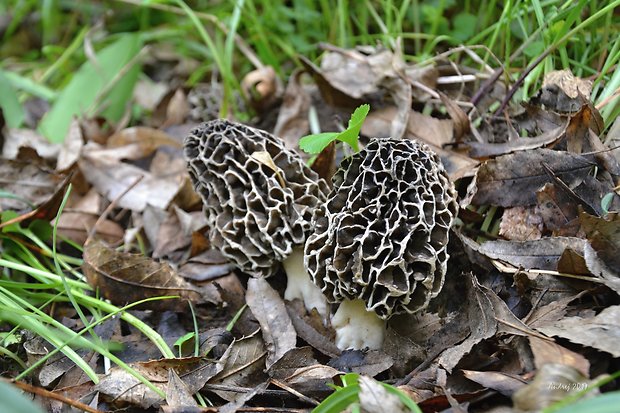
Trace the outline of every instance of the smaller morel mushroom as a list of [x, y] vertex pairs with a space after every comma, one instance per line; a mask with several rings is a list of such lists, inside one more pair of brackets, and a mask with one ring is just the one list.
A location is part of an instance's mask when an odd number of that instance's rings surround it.
[[344, 160], [333, 179], [334, 186], [325, 204], [314, 212], [315, 231], [308, 239], [305, 248], [306, 265], [313, 280], [321, 289], [329, 301], [341, 304], [331, 320], [336, 331], [336, 343], [339, 348], [378, 349], [382, 346], [387, 318], [400, 313], [414, 313], [427, 307], [430, 300], [441, 291], [446, 271], [448, 234], [458, 209], [455, 191], [437, 155], [425, 145], [408, 140], [372, 139], [364, 150]]
[[189, 171], [194, 187], [203, 200], [204, 208], [210, 228], [210, 238], [213, 245], [241, 270], [254, 277], [269, 277], [278, 271], [281, 266], [285, 269], [288, 279], [285, 299], [302, 298], [308, 310], [315, 308], [323, 315], [327, 314], [327, 304], [323, 295], [316, 285], [311, 282], [303, 261], [303, 246], [310, 232], [312, 215], [315, 208], [324, 201], [329, 190], [327, 183], [308, 167], [298, 155], [284, 146], [282, 140], [264, 131], [224, 120], [216, 120], [200, 124], [185, 140], [184, 147]]

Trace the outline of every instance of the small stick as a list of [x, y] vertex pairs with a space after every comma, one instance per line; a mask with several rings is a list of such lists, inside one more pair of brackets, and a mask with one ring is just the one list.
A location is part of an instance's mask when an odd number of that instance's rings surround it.
[[47, 398], [59, 401], [65, 404], [90, 413], [105, 413], [100, 410], [91, 407], [87, 405], [76, 400], [70, 399], [62, 395], [45, 389], [41, 387], [33, 386], [23, 382], [19, 381], [15, 381], [9, 380], [2, 378], [3, 381], [10, 383], [24, 391]]

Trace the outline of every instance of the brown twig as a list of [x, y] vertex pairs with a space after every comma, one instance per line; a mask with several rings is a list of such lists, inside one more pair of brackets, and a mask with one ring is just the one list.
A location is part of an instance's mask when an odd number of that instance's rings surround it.
[[19, 381], [15, 381], [9, 380], [2, 378], [3, 381], [10, 383], [24, 391], [50, 399], [56, 400], [61, 402], [64, 404], [71, 406], [89, 413], [103, 413], [102, 411], [91, 407], [87, 405], [76, 400], [70, 399], [62, 395], [45, 389], [41, 387], [33, 386], [23, 382]]
[[297, 397], [301, 400], [317, 407], [320, 403], [316, 400], [305, 395], [292, 388], [285, 383], [280, 381], [281, 380], [273, 379], [273, 378], [270, 380], [272, 384], [285, 390]]

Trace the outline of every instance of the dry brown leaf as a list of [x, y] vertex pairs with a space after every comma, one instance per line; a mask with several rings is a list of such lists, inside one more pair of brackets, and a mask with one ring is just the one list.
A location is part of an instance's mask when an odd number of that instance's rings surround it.
[[[157, 228], [156, 238], [150, 241], [154, 249], [152, 255], [154, 258], [171, 257], [176, 256], [175, 263], [179, 261], [181, 256], [184, 256], [192, 241], [192, 234], [206, 225], [206, 217], [202, 211], [197, 211], [188, 213], [174, 205], [172, 209]], [[149, 224], [145, 221], [145, 230]], [[174, 256], [174, 251], [178, 253]]]
[[182, 124], [188, 116], [190, 111], [190, 107], [188, 102], [187, 97], [183, 89], [179, 88], [174, 93], [170, 99], [166, 108], [166, 119], [163, 124], [162, 128], [168, 127], [174, 125]]
[[578, 238], [564, 237], [548, 237], [532, 241], [506, 241], [500, 240], [483, 242], [478, 249], [478, 252], [492, 259], [498, 259], [509, 263], [517, 267], [529, 269], [556, 270], [558, 261], [566, 248], [570, 248], [576, 251], [583, 251], [584, 240]]
[[403, 136], [408, 122], [412, 99], [411, 85], [398, 73], [403, 73], [406, 66], [400, 53], [394, 53], [388, 50], [379, 48], [365, 48], [366, 54], [357, 49], [348, 50], [340, 49], [333, 46], [326, 46], [330, 51], [323, 55], [320, 69], [306, 59], [301, 59], [305, 67], [312, 74], [325, 101], [330, 105], [344, 107], [354, 107], [364, 103], [372, 102], [380, 98], [382, 93], [387, 93], [398, 110], [393, 122], [389, 125], [390, 137], [399, 138]]
[[84, 142], [81, 129], [78, 121], [74, 119], [70, 124], [67, 135], [61, 146], [58, 156], [56, 166], [56, 170], [60, 172], [66, 172], [78, 161]]
[[297, 369], [284, 379], [286, 383], [296, 388], [299, 386], [315, 386], [318, 384], [324, 384], [329, 381], [342, 372], [331, 367], [319, 364], [314, 364], [309, 366], [300, 368]]
[[491, 337], [495, 335], [497, 331], [497, 322], [494, 316], [493, 304], [489, 299], [487, 295], [482, 289], [476, 278], [473, 274], [465, 274], [465, 278], [464, 283], [466, 283], [468, 293], [467, 308], [468, 319], [470, 334], [462, 343], [448, 348], [439, 356], [438, 362], [449, 374], [458, 363], [462, 357], [469, 353], [476, 344], [483, 340]]
[[595, 108], [587, 104], [581, 104], [578, 112], [571, 116], [566, 132], [566, 143], [568, 151], [577, 154], [605, 149], [597, 136], [604, 128], [604, 124], [601, 116]]
[[299, 369], [318, 364], [318, 362], [314, 357], [312, 347], [305, 346], [307, 347], [293, 348], [288, 351], [268, 369], [270, 377], [280, 380], [285, 380]]
[[35, 131], [28, 129], [9, 129], [4, 138], [2, 149], [2, 158], [13, 160], [17, 159], [19, 154], [20, 148], [31, 148], [42, 158], [52, 160], [56, 160], [61, 148], [60, 144], [50, 142], [50, 141]]
[[[412, 110], [410, 112], [406, 132], [407, 138], [420, 140], [434, 147], [440, 148], [449, 143], [454, 142], [453, 121], [448, 119], [438, 119]], [[390, 126], [397, 116], [398, 111], [396, 107], [390, 106], [376, 110], [372, 110], [367, 117], [362, 126], [361, 133], [366, 136], [379, 137], [389, 137]]]
[[262, 164], [266, 166], [274, 172], [280, 184], [283, 188], [287, 186], [279, 170], [269, 152], [265, 151], [258, 151], [249, 155]]
[[386, 412], [397, 413], [407, 413], [411, 411], [401, 400], [396, 394], [391, 393], [379, 382], [369, 377], [363, 375], [359, 377], [360, 392], [359, 390], [359, 403], [360, 411], [364, 413], [382, 413]]
[[[69, 209], [65, 209], [57, 221], [58, 233], [62, 236], [70, 239], [80, 245], [84, 245], [92, 228], [100, 218], [99, 214], [90, 213]], [[106, 219], [99, 222], [96, 226], [95, 234], [106, 242], [113, 245], [122, 241], [125, 231], [119, 224], [110, 220]]]
[[[203, 387], [206, 382], [218, 372], [222, 370], [226, 361], [230, 354], [228, 349], [218, 361], [212, 361], [202, 357], [193, 357], [156, 360], [145, 362], [130, 363], [130, 366], [145, 377], [158, 388], [165, 393], [169, 385], [169, 371], [174, 370], [182, 379], [189, 394], [194, 394]], [[95, 388], [116, 403], [127, 403], [145, 408], [161, 404], [165, 400], [124, 369], [119, 367], [113, 367], [107, 375], [103, 376]]]
[[138, 105], [148, 111], [153, 111], [164, 96], [168, 93], [169, 87], [165, 82], [154, 82], [145, 76], [140, 78], [137, 82], [133, 92], [133, 98]]
[[293, 348], [269, 368], [268, 373], [272, 378], [293, 388], [306, 396], [312, 397], [323, 398], [327, 396], [332, 390], [326, 385], [335, 376], [340, 373], [331, 367], [320, 365], [313, 355], [314, 351], [311, 347]]
[[0, 198], [0, 210], [26, 211], [31, 210], [27, 202], [21, 201], [20, 199], [25, 200], [34, 205], [41, 205], [52, 198], [58, 191], [59, 187], [63, 182], [63, 177], [45, 170], [33, 164], [19, 161], [14, 161], [6, 159], [0, 159], [0, 186], [5, 191], [19, 197], [16, 199], [5, 197]]
[[484, 371], [462, 370], [462, 371], [466, 378], [479, 384], [486, 388], [489, 388], [497, 391], [505, 396], [511, 396], [516, 391], [528, 383], [519, 377], [507, 373], [492, 371]]
[[589, 375], [590, 367], [590, 362], [583, 356], [557, 344], [547, 340], [543, 340], [534, 336], [528, 336], [530, 347], [534, 355], [534, 361], [537, 368], [539, 369], [545, 364], [553, 363], [566, 365], [574, 368], [586, 377]]
[[373, 377], [389, 369], [394, 363], [393, 359], [382, 351], [375, 350], [371, 350], [367, 352], [363, 352], [359, 350], [345, 350], [337, 358], [333, 358], [328, 364], [330, 366], [342, 371], [352, 372]]
[[[318, 67], [304, 56], [300, 56], [300, 60], [306, 69], [313, 77], [325, 101], [332, 106], [345, 107], [355, 107], [364, 103], [364, 97], [376, 93], [376, 86], [373, 72], [365, 60], [363, 56], [356, 59], [352, 59], [347, 63], [347, 57], [339, 53], [329, 53], [322, 59], [321, 68]], [[350, 74], [355, 72], [355, 76]]]
[[425, 347], [417, 343], [424, 343], [423, 340], [414, 341], [410, 335], [406, 336], [399, 334], [393, 328], [388, 328], [386, 334], [382, 350], [391, 357], [394, 362], [390, 372], [398, 377], [404, 376], [413, 370], [418, 365], [426, 360], [427, 354]]
[[[123, 305], [147, 298], [168, 295], [190, 300], [195, 303], [204, 302], [204, 298], [200, 291], [185, 281], [166, 262], [158, 263], [147, 257], [137, 254], [130, 254], [116, 251], [106, 246], [101, 241], [93, 241], [85, 245], [83, 270], [91, 286], [99, 291], [103, 297], [108, 299], [115, 304]], [[167, 308], [183, 311], [187, 309], [187, 303], [183, 300], [168, 299], [145, 303], [141, 308], [152, 308], [160, 310]]]
[[192, 393], [190, 393], [188, 386], [182, 381], [177, 372], [173, 369], [169, 369], [168, 384], [166, 387], [166, 397], [165, 399], [168, 406], [173, 407], [182, 408], [197, 407], [198, 403], [194, 399]]
[[323, 325], [323, 317], [319, 315], [317, 311], [307, 314], [305, 307], [300, 299], [291, 301], [286, 302], [287, 311], [298, 336], [320, 352], [330, 357], [337, 357], [341, 352], [334, 343], [335, 331]]
[[590, 275], [590, 271], [588, 269], [583, 255], [574, 250], [568, 247], [563, 253], [558, 262], [557, 267], [557, 271], [561, 273], [581, 275]]
[[209, 249], [191, 258], [180, 267], [178, 271], [182, 277], [196, 281], [209, 281], [226, 275], [232, 272], [235, 268], [233, 264], [229, 263], [227, 259], [221, 255], [219, 251], [213, 249]]
[[295, 348], [297, 336], [287, 312], [284, 302], [280, 296], [269, 284], [264, 278], [251, 278], [248, 282], [246, 297], [247, 304], [258, 321], [260, 325], [264, 341], [268, 351], [266, 362], [267, 369], [291, 349]]
[[535, 103], [544, 105], [548, 111], [567, 113], [576, 112], [580, 108], [589, 100], [592, 88], [592, 81], [581, 79], [576, 77], [568, 70], [562, 70], [558, 71], [553, 71], [545, 74], [542, 87], [539, 93], [531, 101]]
[[125, 159], [136, 159], [149, 156], [156, 150], [163, 146], [169, 146], [173, 148], [182, 148], [182, 143], [178, 140], [169, 135], [161, 130], [142, 126], [137, 126], [123, 129], [110, 137], [107, 142], [107, 146], [109, 149], [127, 146], [134, 146], [137, 148], [135, 157]]
[[[544, 364], [538, 371], [533, 381], [516, 392], [513, 396], [514, 407], [520, 412], [539, 412], [544, 408], [556, 402], [561, 400], [571, 393], [575, 393], [588, 387], [589, 381], [577, 370], [569, 366], [558, 364]], [[596, 391], [592, 391], [591, 393], [596, 393]]]
[[567, 339], [572, 342], [595, 348], [613, 355], [615, 357], [620, 357], [620, 348], [618, 345], [620, 338], [620, 306], [617, 305], [606, 308], [594, 317], [584, 318], [576, 316], [563, 318], [557, 321], [544, 323], [540, 322], [537, 323], [536, 329], [550, 336], [558, 336]]
[[571, 225], [572, 221], [576, 223], [577, 213], [578, 209], [576, 203], [572, 201], [565, 191], [559, 190], [554, 183], [548, 183], [536, 192], [537, 202], [537, 211], [544, 223], [545, 227], [558, 235], [571, 235], [569, 231], [576, 236], [576, 225]]
[[501, 218], [499, 234], [509, 240], [518, 241], [536, 240], [542, 238], [542, 217], [536, 213], [535, 207], [513, 207], [511, 208], [506, 208], [503, 213]]
[[[230, 353], [222, 371], [212, 378], [209, 382], [211, 384], [220, 384], [232, 387], [250, 387], [267, 379], [264, 373], [265, 363], [265, 358], [267, 355], [263, 341], [259, 335], [255, 334], [234, 342], [231, 346]], [[217, 395], [228, 401], [235, 400], [238, 394], [234, 392], [219, 390], [213, 390]]]
[[555, 85], [561, 89], [569, 98], [575, 98], [581, 95], [588, 99], [589, 99], [592, 91], [592, 81], [579, 78], [574, 76], [570, 70], [557, 70], [545, 74], [543, 82], [543, 88], [551, 85]]
[[595, 163], [580, 155], [545, 149], [528, 150], [501, 156], [493, 160], [487, 161], [480, 166], [473, 181], [468, 190], [468, 195], [464, 202], [470, 201], [474, 205], [494, 205], [506, 207], [534, 205], [536, 201], [536, 191], [552, 180], [547, 173], [547, 168], [569, 186], [574, 187], [585, 179], [595, 165]]
[[334, 175], [337, 169], [336, 162], [336, 148], [335, 141], [333, 141], [325, 147], [318, 155], [315, 160], [312, 164], [311, 168], [322, 178], [331, 185], [331, 179]]
[[580, 213], [579, 220], [588, 239], [587, 243], [584, 250], [584, 256], [586, 264], [591, 273], [597, 277], [602, 278], [608, 286], [618, 293], [620, 293], [620, 213], [609, 213], [603, 218], [594, 217], [584, 212]]
[[143, 179], [117, 202], [121, 208], [126, 208], [136, 211], [143, 211], [147, 204], [166, 209], [180, 188], [187, 174], [186, 170], [171, 171], [166, 175], [159, 177], [133, 165], [122, 163], [110, 163], [84, 155], [79, 162], [80, 169], [86, 178], [97, 190], [101, 194], [111, 201], [117, 199], [130, 186], [135, 184], [136, 180]]
[[440, 99], [445, 106], [448, 113], [453, 122], [454, 128], [454, 138], [455, 142], [460, 142], [465, 134], [469, 133], [471, 128], [469, 117], [467, 115], [453, 100], [443, 93], [439, 92]]

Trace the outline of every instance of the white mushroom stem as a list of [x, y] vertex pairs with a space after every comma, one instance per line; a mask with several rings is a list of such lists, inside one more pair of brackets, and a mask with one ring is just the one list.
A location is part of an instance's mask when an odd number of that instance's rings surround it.
[[304, 303], [307, 310], [310, 311], [315, 307], [323, 318], [327, 319], [328, 309], [328, 305], [325, 297], [319, 288], [312, 281], [304, 265], [304, 256], [303, 247], [295, 247], [292, 252], [282, 263], [287, 275], [287, 287], [285, 291], [284, 298], [290, 301], [296, 298], [301, 299]]
[[372, 350], [381, 349], [384, 340], [386, 329], [386, 321], [378, 317], [374, 311], [367, 311], [364, 300], [359, 299], [343, 301], [332, 318], [331, 323], [336, 331], [336, 344], [338, 348], [342, 350], [351, 349], [361, 349], [368, 348]]

